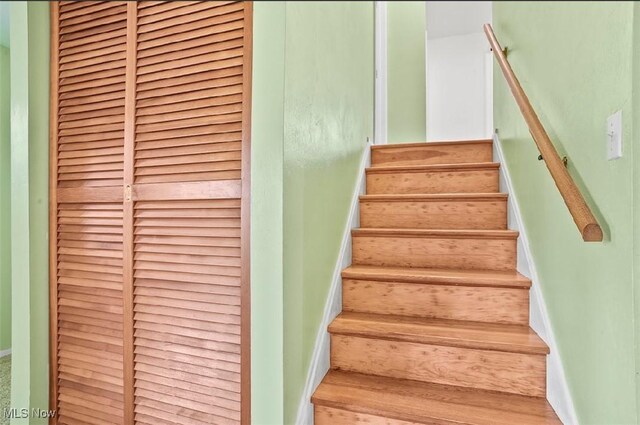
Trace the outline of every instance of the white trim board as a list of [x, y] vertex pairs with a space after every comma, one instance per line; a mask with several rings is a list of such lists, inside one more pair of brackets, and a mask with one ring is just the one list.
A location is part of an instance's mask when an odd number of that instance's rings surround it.
[[375, 1], [375, 26], [374, 30], [375, 34], [375, 78], [374, 97], [375, 101], [374, 124], [375, 128], [374, 132], [376, 145], [387, 143], [388, 135], [388, 117], [387, 113], [388, 107], [387, 96], [387, 49], [388, 43], [387, 32], [387, 1]]
[[329, 369], [330, 363], [330, 340], [327, 328], [332, 321], [342, 311], [342, 285], [341, 274], [342, 270], [350, 265], [352, 249], [351, 240], [351, 230], [359, 226], [359, 196], [365, 193], [365, 169], [370, 165], [372, 144], [368, 142], [362, 155], [357, 178], [352, 196], [349, 214], [343, 233], [341, 246], [333, 274], [332, 282], [325, 305], [322, 320], [318, 331], [305, 385], [300, 399], [295, 424], [300, 425], [313, 425], [313, 406], [311, 402], [311, 396]]
[[564, 425], [578, 425], [578, 421], [561, 360], [559, 352], [540, 285], [534, 260], [530, 249], [526, 230], [524, 226], [517, 196], [514, 191], [508, 167], [504, 159], [504, 155], [498, 133], [493, 133], [493, 145], [494, 161], [500, 162], [500, 191], [508, 194], [508, 225], [509, 229], [520, 231], [517, 246], [517, 268], [520, 273], [531, 279], [532, 283], [530, 294], [530, 327], [549, 345], [550, 353], [547, 357], [547, 398]]
[[11, 349], [8, 349], [0, 351], [0, 358], [2, 358], [11, 355]]

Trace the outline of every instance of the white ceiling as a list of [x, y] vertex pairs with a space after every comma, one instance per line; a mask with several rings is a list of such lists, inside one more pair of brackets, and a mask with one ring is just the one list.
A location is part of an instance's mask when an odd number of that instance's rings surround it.
[[8, 1], [0, 1], [0, 45], [4, 46], [9, 47], [9, 23], [10, 7]]
[[492, 22], [492, 1], [426, 1], [427, 29], [427, 34], [428, 38], [439, 38], [472, 33], [477, 32], [481, 32], [483, 24]]

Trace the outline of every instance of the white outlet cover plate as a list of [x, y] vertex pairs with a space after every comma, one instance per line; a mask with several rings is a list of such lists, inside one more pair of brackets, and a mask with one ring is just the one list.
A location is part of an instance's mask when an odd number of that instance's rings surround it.
[[622, 157], [622, 111], [620, 110], [607, 118], [607, 155], [608, 160], [614, 160]]

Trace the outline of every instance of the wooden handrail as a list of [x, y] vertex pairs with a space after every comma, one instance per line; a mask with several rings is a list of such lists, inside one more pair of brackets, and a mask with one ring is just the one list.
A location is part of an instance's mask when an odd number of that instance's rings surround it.
[[532, 136], [544, 161], [580, 232], [584, 241], [591, 242], [598, 242], [603, 240], [603, 232], [581, 193], [566, 168], [528, 99], [496, 38], [492, 28], [490, 24], [484, 24], [484, 30], [497, 60], [514, 97], [525, 120]]

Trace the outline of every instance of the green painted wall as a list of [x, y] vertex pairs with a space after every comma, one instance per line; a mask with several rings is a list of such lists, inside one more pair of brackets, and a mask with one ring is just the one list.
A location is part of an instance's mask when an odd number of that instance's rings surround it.
[[[29, 137], [30, 148], [29, 159], [30, 188], [29, 192], [30, 208], [29, 220], [31, 284], [30, 304], [31, 318], [31, 406], [43, 408], [48, 407], [48, 379], [49, 369], [48, 365], [49, 307], [49, 274], [48, 267], [44, 266], [49, 260], [49, 137], [49, 72], [50, 18], [48, 2], [28, 2], [29, 36]], [[31, 424], [48, 424], [47, 420], [31, 420]]]
[[293, 424], [304, 385], [338, 255], [343, 231], [347, 218], [360, 160], [368, 138], [373, 136], [374, 11], [372, 2], [287, 2], [286, 9], [284, 191], [284, 302], [285, 424]]
[[634, 222], [633, 232], [634, 238], [634, 290], [635, 336], [636, 394], [636, 406], [638, 419], [640, 419], [640, 302], [640, 2], [634, 2], [633, 17], [633, 70], [632, 74], [633, 120], [632, 124], [633, 130], [633, 147], [632, 151], [633, 157], [633, 196], [634, 202], [633, 206]]
[[[48, 156], [49, 42], [49, 4], [45, 2], [16, 2], [11, 4], [11, 219], [12, 228], [11, 249], [12, 277], [12, 378], [11, 405], [15, 408], [47, 408], [48, 403]], [[12, 424], [45, 424], [48, 420], [42, 419], [12, 419]]]
[[0, 350], [8, 350], [11, 346], [11, 267], [10, 246], [11, 242], [10, 199], [11, 188], [10, 183], [10, 60], [10, 52], [8, 48], [0, 45]]
[[285, 2], [254, 2], [252, 123], [251, 199], [251, 246], [252, 386], [252, 423], [259, 425], [283, 425], [283, 170], [283, 139], [285, 15]]
[[426, 66], [425, 49], [426, 25], [425, 2], [409, 1], [390, 1], [388, 5], [388, 21], [387, 25], [388, 37], [387, 79], [388, 105], [388, 143], [426, 141]]
[[[589, 244], [583, 242], [543, 162], [537, 160], [538, 153], [497, 65], [494, 69], [494, 121], [499, 133], [518, 197], [545, 299], [579, 420], [584, 424], [637, 424], [635, 381], [633, 279], [633, 159], [635, 147], [632, 143], [632, 52], [640, 47], [632, 45], [632, 35], [634, 2], [548, 2], [542, 7], [536, 2], [495, 2], [493, 21], [498, 40], [509, 48], [509, 60], [559, 152], [569, 158], [569, 171], [586, 195], [606, 233], [606, 242]], [[606, 159], [606, 118], [620, 108], [623, 112], [623, 158], [614, 162]]]

